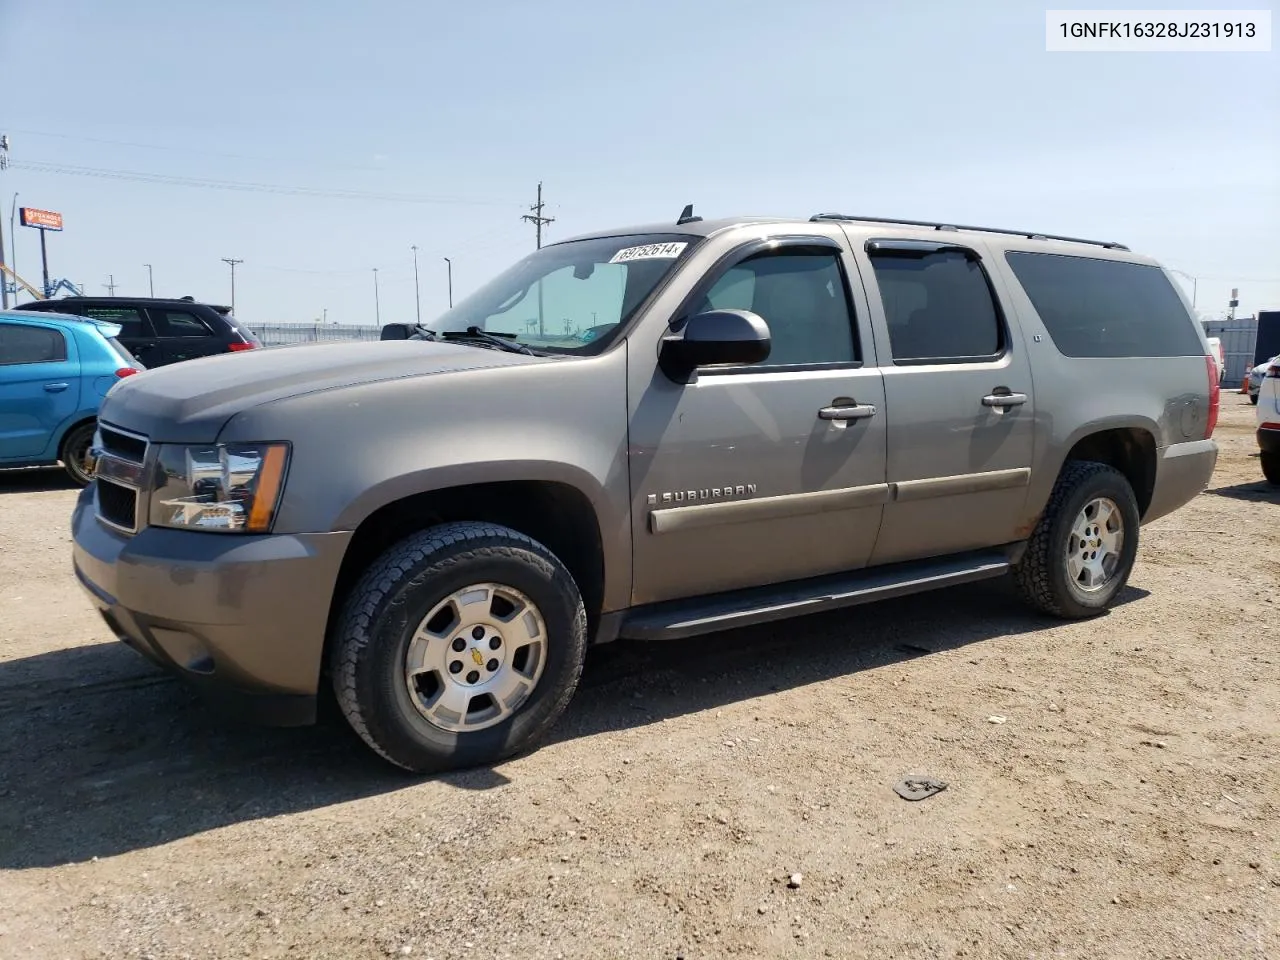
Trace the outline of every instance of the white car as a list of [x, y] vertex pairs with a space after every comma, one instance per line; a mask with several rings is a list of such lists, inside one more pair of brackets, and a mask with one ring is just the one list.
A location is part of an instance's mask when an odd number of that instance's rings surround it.
[[1249, 371], [1247, 383], [1247, 390], [1251, 404], [1257, 404], [1261, 385], [1269, 366], [1280, 361], [1280, 354], [1255, 366]]
[[1263, 474], [1271, 484], [1280, 485], [1280, 355], [1270, 361], [1261, 384], [1257, 406], [1257, 437]]

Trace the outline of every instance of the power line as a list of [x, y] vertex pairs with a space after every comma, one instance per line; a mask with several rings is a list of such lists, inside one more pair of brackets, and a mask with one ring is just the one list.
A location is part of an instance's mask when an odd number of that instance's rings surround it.
[[[179, 146], [171, 144], [160, 144], [82, 136], [70, 134], [18, 129], [13, 132], [29, 136], [142, 149], [174, 152], [211, 157], [259, 162], [277, 162], [284, 161], [294, 165], [297, 161], [287, 158], [212, 151], [206, 149]], [[326, 164], [313, 169], [333, 169], [375, 172], [385, 172], [384, 168], [375, 166], [348, 164]]]
[[16, 161], [11, 164], [12, 168], [59, 175], [80, 176], [167, 185], [324, 198], [421, 204], [448, 204], [470, 206], [508, 207], [513, 205], [500, 201], [487, 201], [456, 197], [385, 193], [348, 190], [339, 190], [243, 181], [231, 181], [144, 172], [77, 166], [36, 160], [32, 161]]

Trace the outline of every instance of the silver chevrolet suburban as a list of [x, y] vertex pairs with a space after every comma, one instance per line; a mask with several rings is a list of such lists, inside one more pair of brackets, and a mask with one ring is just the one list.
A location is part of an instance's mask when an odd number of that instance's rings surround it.
[[389, 762], [417, 772], [493, 762], [539, 743], [572, 698], [589, 644], [624, 638], [678, 638], [1007, 575], [1043, 614], [1075, 619], [1103, 613], [1130, 577], [1142, 525], [1176, 510], [1205, 488], [1216, 463], [1217, 369], [1185, 299], [1160, 265], [1117, 244], [1018, 231], [827, 214], [801, 219], [702, 220], [688, 208], [675, 222], [596, 233], [540, 248], [409, 338], [294, 346], [191, 361], [123, 380], [104, 401], [92, 455], [94, 475], [73, 514], [75, 574], [119, 639], [239, 711], [277, 724], [311, 723], [326, 685], [359, 735]]

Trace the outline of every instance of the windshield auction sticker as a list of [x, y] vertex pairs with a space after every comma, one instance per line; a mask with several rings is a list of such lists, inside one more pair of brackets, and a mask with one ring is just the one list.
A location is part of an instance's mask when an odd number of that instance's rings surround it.
[[686, 242], [670, 242], [666, 243], [652, 244], [630, 247], [621, 249], [610, 259], [609, 263], [622, 263], [644, 259], [673, 259], [678, 257], [689, 244]]

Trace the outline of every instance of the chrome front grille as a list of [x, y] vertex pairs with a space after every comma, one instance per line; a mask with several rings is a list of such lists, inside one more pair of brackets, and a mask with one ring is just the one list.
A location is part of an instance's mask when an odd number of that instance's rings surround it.
[[94, 441], [92, 453], [96, 515], [102, 523], [124, 532], [135, 533], [141, 525], [139, 514], [143, 486], [144, 470], [149, 443], [146, 437], [106, 424], [99, 424]]

